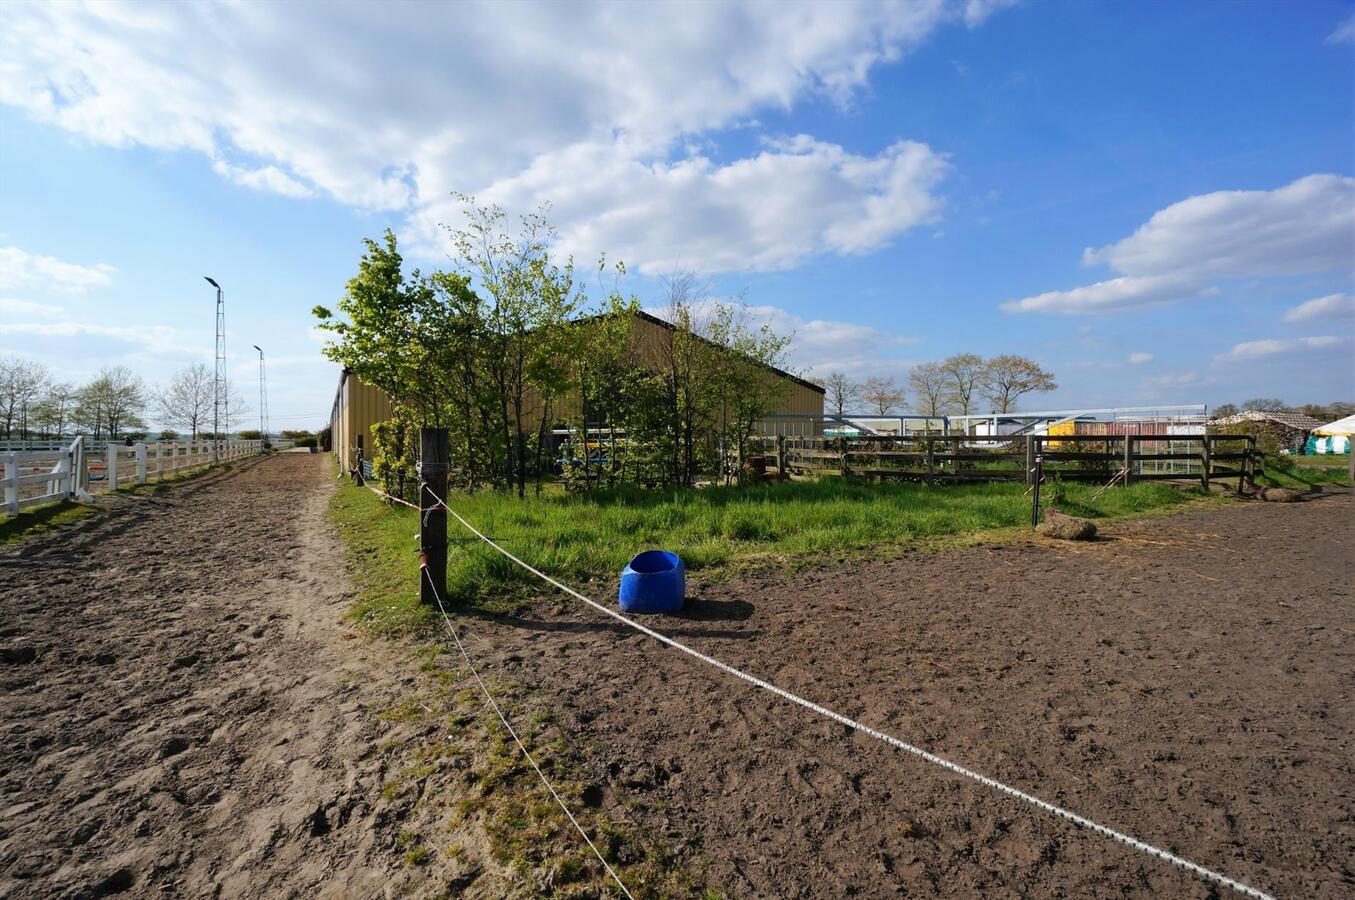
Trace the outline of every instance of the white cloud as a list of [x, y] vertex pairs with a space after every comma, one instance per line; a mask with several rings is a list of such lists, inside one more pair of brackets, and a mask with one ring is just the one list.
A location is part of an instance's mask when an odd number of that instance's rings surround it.
[[56, 318], [61, 316], [63, 312], [59, 307], [51, 305], [22, 300], [6, 298], [0, 298], [0, 313], [7, 315], [18, 315], [35, 316], [41, 318]]
[[1346, 19], [1326, 38], [1325, 43], [1332, 45], [1349, 42], [1355, 42], [1355, 13]]
[[181, 355], [183, 351], [182, 335], [175, 329], [165, 325], [122, 326], [106, 325], [74, 321], [57, 321], [36, 323], [0, 323], [0, 336], [24, 336], [32, 338], [105, 338], [121, 343], [130, 344], [150, 352]]
[[1273, 277], [1332, 272], [1350, 273], [1355, 263], [1355, 178], [1332, 175], [1311, 175], [1272, 191], [1224, 191], [1192, 197], [1157, 212], [1132, 235], [1111, 245], [1084, 251], [1083, 262], [1088, 265], [1104, 264], [1122, 276], [1068, 291], [1055, 291], [1002, 304], [1008, 312], [1092, 313], [1184, 299], [1205, 294], [1216, 280], [1230, 278]]
[[[769, 1], [734, 4], [649, 3], [642, 15], [615, 3], [426, 4], [403, 8], [398, 17], [379, 4], [331, 3], [322, 17], [298, 4], [35, 4], [8, 8], [0, 39], [0, 101], [96, 142], [202, 153], [222, 176], [247, 186], [297, 197], [324, 193], [354, 206], [408, 211], [425, 238], [451, 190], [517, 200], [529, 207], [550, 196], [559, 202], [558, 222], [577, 245], [625, 233], [628, 253], [609, 252], [639, 266], [681, 250], [687, 265], [713, 269], [741, 265], [741, 255], [755, 268], [791, 265], [805, 252], [864, 253], [933, 215], [938, 203], [929, 193], [943, 169], [938, 156], [921, 144], [902, 142], [877, 153], [857, 154], [803, 137], [748, 158], [712, 162], [712, 150], [686, 159], [684, 148], [710, 148], [722, 130], [755, 124], [759, 111], [782, 111], [814, 95], [848, 107], [878, 66], [898, 60], [943, 24], [963, 22], [973, 27], [1005, 3], [995, 0], [929, 0], [787, 5]], [[772, 218], [796, 249], [777, 254], [763, 235], [737, 233]], [[763, 200], [776, 211], [759, 218], [747, 194], [798, 172], [807, 185], [782, 184]], [[622, 186], [656, 191], [653, 202], [637, 202]], [[621, 185], [581, 167], [594, 162]], [[743, 243], [731, 252], [719, 245], [732, 236]], [[651, 232], [667, 234], [668, 243], [642, 237]]]
[[1287, 310], [1283, 317], [1284, 322], [1300, 322], [1325, 319], [1342, 319], [1355, 317], [1355, 296], [1342, 293], [1335, 293], [1309, 300]]
[[66, 262], [55, 257], [32, 254], [16, 246], [0, 247], [0, 289], [10, 289], [22, 287], [34, 287], [71, 293], [83, 293], [93, 288], [102, 287], [111, 283], [111, 275], [115, 270], [111, 265], [103, 264], [88, 266]]
[[1153, 353], [1141, 352], [1134, 352], [1129, 355], [1128, 360], [1131, 365], [1139, 365], [1151, 361], [1154, 357]]
[[[743, 309], [748, 323], [755, 328], [765, 324], [778, 334], [792, 337], [788, 365], [792, 370], [805, 373], [810, 380], [826, 376], [829, 372], [840, 371], [856, 377], [878, 374], [899, 375], [913, 363], [899, 356], [901, 349], [921, 343], [919, 338], [888, 332], [873, 326], [838, 320], [806, 319], [775, 305], [745, 305]], [[703, 310], [709, 310], [716, 300], [704, 300], [694, 304], [699, 320]], [[666, 315], [663, 309], [655, 308], [647, 311], [662, 318]]]
[[1185, 296], [1204, 294], [1208, 289], [1197, 282], [1184, 278], [1169, 276], [1124, 276], [1065, 291], [1053, 291], [1002, 304], [1001, 308], [1007, 312], [1038, 312], [1080, 314], [1099, 313], [1172, 301]]
[[1215, 361], [1220, 362], [1241, 361], [1305, 350], [1314, 350], [1338, 346], [1342, 341], [1334, 336], [1313, 336], [1293, 339], [1266, 339], [1237, 343], [1226, 353], [1215, 357]]
[[[817, 253], [859, 254], [875, 250], [903, 231], [933, 219], [941, 205], [931, 190], [950, 168], [944, 159], [922, 144], [900, 141], [873, 158], [849, 154], [840, 147], [801, 136], [772, 144], [757, 156], [719, 166], [703, 156], [672, 163], [642, 163], [609, 146], [583, 144], [540, 157], [521, 175], [497, 183], [478, 199], [521, 210], [542, 199], [552, 202], [552, 217], [562, 222], [560, 251], [589, 261], [603, 250], [651, 275], [682, 267], [696, 267], [707, 272], [781, 269]], [[444, 238], [437, 223], [459, 224], [459, 207], [450, 202], [429, 205], [415, 217], [421, 242], [426, 245]]]
[[277, 167], [270, 165], [252, 169], [235, 166], [217, 159], [212, 166], [215, 171], [240, 185], [293, 198], [304, 198], [313, 196], [314, 192], [305, 185], [293, 178]]
[[1016, 5], [1017, 0], [966, 0], [964, 10], [964, 20], [967, 26], [972, 28], [978, 26], [992, 14], [1001, 9]]

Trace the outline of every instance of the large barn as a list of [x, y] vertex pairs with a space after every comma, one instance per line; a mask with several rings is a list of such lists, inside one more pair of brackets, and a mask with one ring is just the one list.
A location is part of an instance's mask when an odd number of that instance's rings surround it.
[[[371, 455], [372, 426], [389, 418], [393, 411], [389, 397], [381, 389], [366, 384], [353, 372], [346, 370], [341, 374], [331, 413], [332, 449], [343, 470], [347, 471], [355, 466], [359, 448], [367, 458]], [[666, 349], [672, 345], [674, 326], [658, 317], [640, 311], [635, 314], [631, 329], [631, 347], [636, 359], [658, 371]], [[812, 416], [823, 416], [825, 388], [780, 369], [767, 367], [769, 377], [783, 382], [784, 390], [779, 392], [781, 399], [772, 413]], [[577, 396], [558, 407], [557, 414], [562, 419], [578, 418], [582, 410]], [[528, 429], [535, 429], [538, 422], [528, 402]]]

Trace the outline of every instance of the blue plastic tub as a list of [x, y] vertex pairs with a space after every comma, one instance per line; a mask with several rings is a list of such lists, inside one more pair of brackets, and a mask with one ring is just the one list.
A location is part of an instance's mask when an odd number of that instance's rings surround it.
[[682, 561], [676, 554], [662, 550], [648, 550], [634, 557], [621, 573], [619, 603], [622, 612], [645, 613], [673, 613], [681, 610], [685, 595], [685, 568]]

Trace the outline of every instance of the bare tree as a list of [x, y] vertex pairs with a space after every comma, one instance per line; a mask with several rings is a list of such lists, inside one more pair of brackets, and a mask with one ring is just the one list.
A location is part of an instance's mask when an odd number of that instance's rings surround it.
[[1242, 405], [1243, 411], [1255, 411], [1272, 412], [1283, 411], [1286, 407], [1283, 400], [1276, 398], [1255, 398], [1246, 401]]
[[185, 431], [193, 441], [211, 418], [213, 403], [213, 373], [204, 363], [194, 363], [175, 374], [168, 384], [157, 397], [163, 424]]
[[1018, 355], [1007, 354], [998, 356], [988, 361], [981, 376], [981, 382], [985, 397], [991, 401], [993, 412], [1006, 413], [1014, 411], [1019, 398], [1027, 393], [1052, 391], [1058, 387], [1053, 375], [1043, 369], [1034, 361]]
[[948, 388], [946, 374], [939, 363], [927, 362], [915, 365], [908, 377], [909, 384], [916, 399], [915, 406], [918, 412], [930, 416], [943, 415], [946, 409]]
[[13, 356], [6, 360], [0, 360], [0, 418], [3, 422], [5, 438], [9, 438], [17, 424], [24, 437], [27, 437], [29, 412], [36, 404], [50, 379], [48, 369], [39, 363]]
[[871, 377], [866, 380], [861, 389], [861, 399], [867, 403], [871, 410], [881, 415], [886, 415], [897, 411], [904, 404], [905, 394], [903, 390], [895, 384], [892, 378]]
[[956, 407], [961, 415], [968, 415], [974, 410], [974, 395], [982, 383], [986, 367], [984, 361], [978, 354], [964, 353], [949, 357], [938, 364], [946, 379], [948, 401]]
[[859, 399], [862, 386], [843, 373], [837, 371], [829, 373], [824, 383], [826, 398], [831, 412], [839, 416], [843, 415], [848, 408]]

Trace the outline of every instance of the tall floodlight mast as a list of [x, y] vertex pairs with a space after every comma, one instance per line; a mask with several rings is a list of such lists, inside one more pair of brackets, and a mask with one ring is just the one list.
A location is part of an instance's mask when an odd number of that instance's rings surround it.
[[222, 288], [212, 277], [204, 276], [205, 280], [216, 289], [216, 330], [215, 347], [213, 452], [214, 461], [219, 461], [221, 454], [221, 432], [220, 427], [223, 420], [229, 425], [227, 377], [224, 346], [225, 338], [224, 311], [224, 300]]
[[252, 345], [259, 353], [259, 380], [260, 402], [260, 428], [261, 440], [266, 449], [268, 443], [269, 429], [267, 411], [266, 378], [264, 352], [258, 345]]

